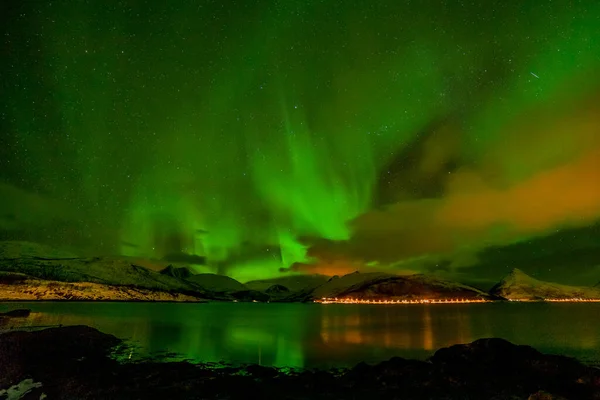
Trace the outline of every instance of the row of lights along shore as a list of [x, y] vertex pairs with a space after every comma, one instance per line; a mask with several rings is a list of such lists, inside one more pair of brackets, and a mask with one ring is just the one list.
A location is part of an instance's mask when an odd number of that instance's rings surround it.
[[[484, 303], [493, 302], [496, 300], [478, 299], [433, 299], [389, 300], [356, 299], [352, 298], [323, 298], [315, 301], [315, 303], [326, 304], [453, 304], [476, 303]], [[600, 302], [600, 299], [584, 298], [563, 298], [561, 299], [542, 299], [538, 300], [520, 299], [508, 299], [512, 302]]]

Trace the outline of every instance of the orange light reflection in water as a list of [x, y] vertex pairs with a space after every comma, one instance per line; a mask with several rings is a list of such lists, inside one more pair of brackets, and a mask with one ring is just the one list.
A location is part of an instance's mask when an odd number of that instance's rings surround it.
[[[440, 321], [439, 312], [437, 317], [433, 318], [431, 304], [459, 304], [488, 303], [494, 301], [479, 299], [430, 299], [408, 300], [371, 300], [348, 298], [324, 298], [314, 302], [324, 304], [409, 305], [421, 305], [420, 318], [415, 319], [413, 313], [394, 312], [405, 308], [389, 307], [390, 313], [384, 317], [385, 324], [376, 329], [361, 329], [361, 325], [372, 326], [369, 318], [370, 312], [345, 316], [339, 314], [339, 310], [332, 313], [325, 311], [322, 316], [320, 337], [330, 349], [349, 350], [344, 345], [356, 346], [361, 345], [382, 345], [389, 349], [407, 350], [418, 349], [430, 351], [457, 343], [467, 343], [477, 338], [473, 336], [471, 316], [472, 312], [465, 307], [464, 313], [461, 308], [453, 308], [448, 314], [444, 322]], [[571, 299], [547, 299], [548, 302], [600, 302], [600, 299], [594, 299], [573, 298]], [[590, 346], [597, 341], [587, 337], [586, 345]], [[494, 332], [490, 332], [483, 336], [488, 337], [493, 336]], [[373, 321], [374, 327], [377, 321]]]
[[433, 333], [432, 324], [432, 320], [430, 311], [430, 307], [425, 307], [423, 317], [423, 348], [426, 350], [432, 350], [434, 347]]
[[[440, 331], [440, 326], [435, 326], [430, 307], [425, 305], [419, 318], [415, 319], [408, 315], [390, 314], [385, 317], [385, 324], [377, 326], [378, 318], [371, 318], [370, 313], [358, 315], [353, 313], [348, 316], [332, 314], [326, 311], [322, 314], [320, 335], [324, 344], [328, 345], [328, 351], [334, 350], [340, 352], [347, 351], [346, 345], [354, 346], [373, 345], [383, 345], [388, 349], [420, 349], [432, 351], [438, 348], [440, 343], [451, 342], [453, 338], [468, 335], [469, 327], [460, 326], [461, 330], [466, 328], [467, 333], [457, 332], [453, 329]], [[364, 329], [364, 326], [374, 327], [372, 329]]]

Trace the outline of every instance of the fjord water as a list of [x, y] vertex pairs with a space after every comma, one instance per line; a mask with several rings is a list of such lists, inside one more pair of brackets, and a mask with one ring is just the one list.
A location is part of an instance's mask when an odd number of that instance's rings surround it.
[[530, 345], [543, 352], [572, 356], [589, 363], [598, 363], [600, 357], [600, 304], [507, 303], [428, 305], [348, 305], [232, 303], [130, 303], [24, 302], [20, 303], [0, 303], [0, 311], [17, 308], [30, 308], [33, 312], [28, 319], [5, 321], [0, 328], [1, 332], [21, 325], [40, 326], [85, 324], [127, 340], [135, 346], [135, 357], [168, 352], [199, 362], [257, 363], [285, 367], [348, 367], [361, 361], [378, 362], [396, 356], [425, 359], [439, 348], [486, 337], [502, 337], [514, 343]]

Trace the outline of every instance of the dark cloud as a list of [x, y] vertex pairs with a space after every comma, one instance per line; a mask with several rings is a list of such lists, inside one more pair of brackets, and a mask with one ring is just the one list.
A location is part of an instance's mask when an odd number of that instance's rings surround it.
[[448, 175], [456, 170], [461, 165], [460, 156], [461, 132], [457, 122], [446, 119], [429, 124], [396, 154], [391, 159], [381, 170], [375, 186], [376, 190], [373, 201], [375, 206], [383, 206], [395, 203], [401, 200], [439, 197], [443, 194]]
[[[554, 108], [537, 110], [517, 120], [507, 129], [505, 141], [475, 162], [451, 171], [444, 170], [443, 193], [430, 197], [417, 193], [382, 209], [369, 211], [352, 221], [353, 236], [349, 241], [320, 241], [311, 246], [310, 255], [327, 260], [342, 257], [376, 265], [380, 268], [392, 268], [398, 260], [425, 259], [429, 262], [412, 263], [415, 269], [443, 273], [462, 268], [480, 266], [482, 275], [495, 276], [517, 265], [522, 269], [527, 260], [521, 254], [545, 252], [546, 257], [535, 257], [536, 265], [524, 270], [540, 270], [543, 277], [556, 276], [561, 273], [550, 273], [553, 267], [558, 269], [567, 264], [564, 260], [576, 255], [588, 260], [576, 268], [579, 273], [592, 266], [597, 258], [597, 248], [578, 249], [571, 239], [567, 248], [548, 246], [548, 242], [564, 240], [564, 234], [555, 236], [553, 232], [575, 232], [568, 229], [582, 229], [600, 219], [600, 111], [596, 95], [575, 102], [567, 111]], [[421, 151], [398, 175], [397, 187], [400, 194], [418, 182], [431, 182], [423, 177], [412, 180], [413, 166], [430, 159], [439, 161], [430, 165], [444, 166], [446, 160], [458, 155], [458, 148], [437, 143], [428, 151]], [[519, 175], [513, 175], [513, 163], [525, 165]], [[556, 146], [543, 155], [539, 148], [542, 144]], [[489, 256], [494, 253], [505, 254], [505, 259]], [[440, 155], [446, 150], [452, 156]], [[534, 239], [549, 234], [547, 239]], [[562, 275], [570, 275], [563, 268]]]

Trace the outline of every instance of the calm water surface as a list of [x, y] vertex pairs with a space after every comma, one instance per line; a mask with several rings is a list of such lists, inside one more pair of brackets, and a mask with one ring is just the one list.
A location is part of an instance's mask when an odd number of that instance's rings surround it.
[[[600, 357], [600, 304], [503, 303], [452, 305], [330, 305], [308, 304], [216, 303], [191, 304], [173, 303], [82, 303], [32, 302], [28, 303], [0, 303], [0, 311], [16, 308], [31, 308], [34, 312], [31, 317], [18, 323], [31, 326], [86, 324], [134, 343], [140, 355], [163, 352], [174, 352], [186, 358], [204, 362], [257, 363], [276, 366], [307, 367], [351, 366], [361, 361], [378, 362], [394, 356], [425, 359], [438, 348], [486, 337], [501, 337], [518, 344], [528, 344], [543, 352], [570, 355], [586, 362], [598, 363]], [[14, 326], [17, 322], [11, 322], [0, 330]]]

